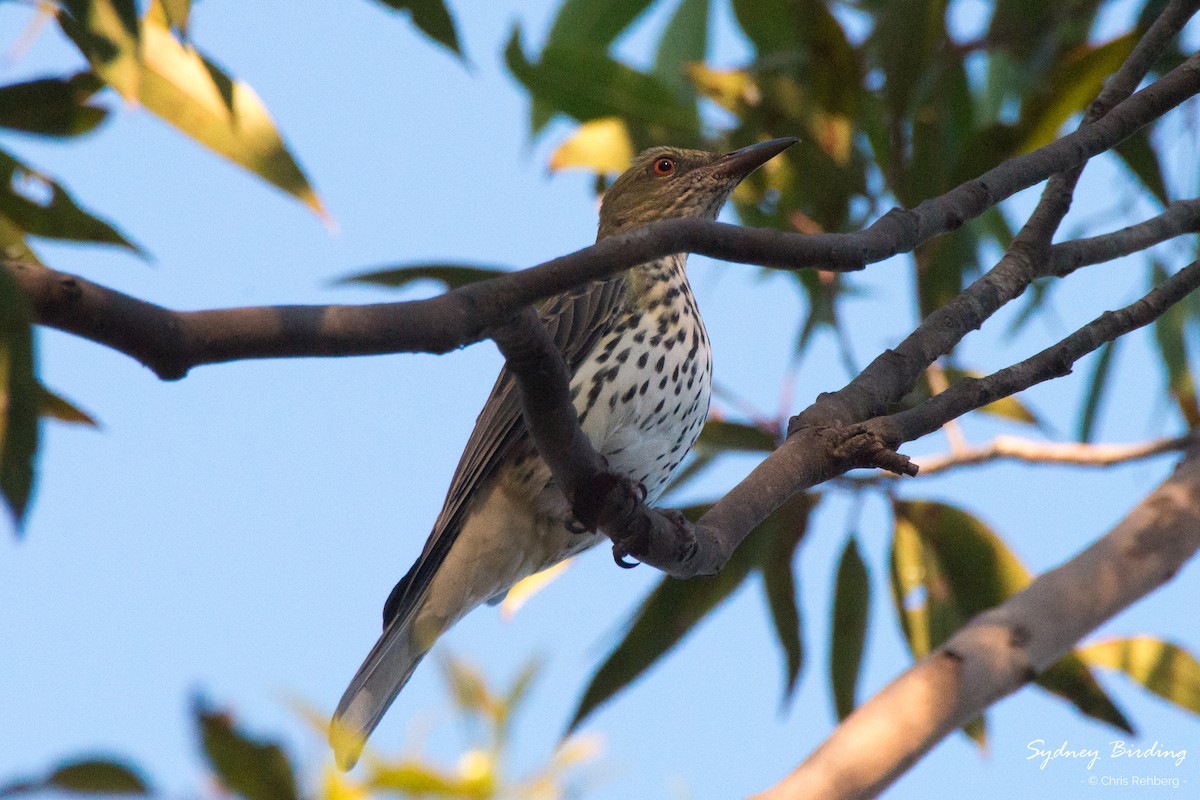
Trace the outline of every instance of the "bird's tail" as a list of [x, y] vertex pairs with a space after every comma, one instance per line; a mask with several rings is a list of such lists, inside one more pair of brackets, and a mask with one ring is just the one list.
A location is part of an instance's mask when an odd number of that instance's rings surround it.
[[395, 618], [387, 627], [352, 680], [340, 701], [330, 726], [329, 736], [338, 767], [344, 771], [352, 768], [357, 761], [366, 741], [429, 648], [418, 643], [411, 630], [410, 619]]

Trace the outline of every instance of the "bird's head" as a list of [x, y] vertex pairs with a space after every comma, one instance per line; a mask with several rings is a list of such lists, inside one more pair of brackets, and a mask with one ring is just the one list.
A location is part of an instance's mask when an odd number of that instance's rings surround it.
[[658, 220], [681, 217], [715, 219], [725, 201], [738, 183], [758, 167], [798, 141], [794, 136], [767, 141], [724, 154], [670, 147], [656, 147], [643, 151], [605, 193], [601, 206], [598, 239], [624, 232]]

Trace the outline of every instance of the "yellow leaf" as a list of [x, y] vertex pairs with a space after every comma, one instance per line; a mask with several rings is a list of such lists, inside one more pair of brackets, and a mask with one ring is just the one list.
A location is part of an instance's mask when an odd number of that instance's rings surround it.
[[842, 113], [818, 112], [812, 115], [809, 125], [821, 150], [840, 166], [845, 166], [850, 159], [852, 142], [852, 127], [850, 119]]
[[520, 581], [509, 590], [501, 605], [502, 618], [508, 622], [515, 614], [531, 597], [560, 576], [568, 567], [572, 559], [567, 559], [547, 569], [532, 575]]
[[367, 800], [368, 792], [362, 784], [350, 780], [340, 771], [327, 764], [323, 771], [321, 791], [319, 796], [320, 800]]
[[738, 113], [748, 106], [757, 106], [761, 100], [761, 94], [751, 74], [744, 70], [712, 70], [700, 63], [688, 64], [688, 75], [698, 92], [727, 110]]
[[623, 120], [616, 117], [608, 117], [584, 122], [570, 138], [560, 145], [551, 157], [549, 166], [552, 171], [575, 168], [581, 168], [604, 174], [620, 173], [626, 169], [633, 157], [633, 145]]

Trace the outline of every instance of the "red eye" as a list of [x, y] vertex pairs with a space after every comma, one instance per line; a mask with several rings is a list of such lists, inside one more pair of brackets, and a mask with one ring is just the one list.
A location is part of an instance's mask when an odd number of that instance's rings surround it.
[[653, 170], [656, 175], [661, 176], [666, 176], [672, 174], [676, 168], [676, 163], [674, 159], [667, 157], [663, 157], [656, 160], [653, 165]]

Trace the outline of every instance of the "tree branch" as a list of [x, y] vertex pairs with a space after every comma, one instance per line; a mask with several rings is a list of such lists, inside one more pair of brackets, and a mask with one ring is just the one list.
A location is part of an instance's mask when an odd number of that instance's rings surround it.
[[739, 227], [695, 219], [675, 219], [658, 222], [521, 271], [456, 289], [428, 300], [367, 305], [277, 306], [191, 311], [173, 311], [72, 276], [27, 263], [6, 262], [29, 299], [38, 322], [102, 343], [136, 358], [164, 379], [179, 379], [193, 366], [249, 358], [362, 355], [401, 352], [446, 352], [484, 338], [484, 330], [505, 323], [522, 308], [548, 296], [671, 253], [688, 252], [780, 269], [856, 270], [914, 248], [934, 236], [955, 229], [1005, 198], [1058, 172], [1076, 167], [1116, 144], [1200, 91], [1200, 57], [1194, 55], [1155, 83], [1114, 106], [1106, 117], [1031, 153], [1016, 157], [936, 198], [924, 201], [912, 210], [895, 209], [857, 233], [808, 235]]
[[1136, 507], [1112, 531], [1065, 564], [1037, 578], [1029, 587], [974, 619], [931, 654], [923, 658], [849, 716], [797, 769], [775, 786], [756, 796], [758, 800], [874, 798], [946, 735], [970, 721], [995, 702], [1022, 687], [1069, 652], [1076, 643], [1102, 623], [1170, 580], [1200, 547], [1200, 457], [1193, 451], [1178, 466], [1174, 474]]
[[1088, 467], [1107, 467], [1147, 458], [1192, 447], [1200, 440], [1195, 433], [1132, 444], [1098, 444], [1040, 441], [1011, 436], [1000, 436], [983, 445], [941, 455], [914, 459], [922, 478], [961, 467], [980, 465], [1001, 460], [1013, 460], [1033, 464], [1055, 464]]
[[1200, 260], [1186, 266], [1134, 303], [1117, 310], [1106, 312], [1059, 342], [1027, 359], [982, 378], [964, 378], [946, 390], [915, 407], [889, 416], [872, 419], [863, 426], [886, 442], [907, 442], [937, 430], [949, 420], [956, 419], [966, 413], [1050, 379], [1068, 374], [1076, 361], [1106, 343], [1152, 322], [1200, 285]]

